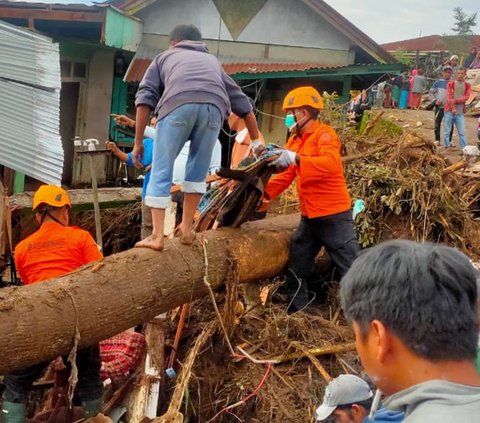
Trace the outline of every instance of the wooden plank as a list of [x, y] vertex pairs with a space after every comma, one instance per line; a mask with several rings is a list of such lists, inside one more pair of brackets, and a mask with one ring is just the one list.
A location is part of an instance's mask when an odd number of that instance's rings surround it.
[[457, 171], [458, 174], [464, 177], [475, 179], [476, 179], [480, 178], [480, 162], [479, 164], [478, 162], [465, 169]]
[[[117, 203], [128, 203], [140, 200], [142, 188], [138, 187], [128, 188], [113, 187], [115, 188], [99, 188], [98, 193], [99, 201], [101, 208], [107, 208], [114, 205]], [[88, 206], [88, 208], [92, 208], [93, 206], [91, 189], [76, 189], [68, 191], [73, 206]], [[31, 209], [34, 192], [23, 192], [25, 193], [16, 194], [10, 197], [12, 201], [23, 209]]]
[[94, 214], [96, 234], [96, 241], [99, 246], [101, 251], [103, 248], [103, 244], [101, 224], [100, 207], [98, 191], [98, 186], [97, 181], [93, 159], [93, 155], [89, 155], [90, 168], [91, 172], [92, 190], [92, 195], [94, 207]]

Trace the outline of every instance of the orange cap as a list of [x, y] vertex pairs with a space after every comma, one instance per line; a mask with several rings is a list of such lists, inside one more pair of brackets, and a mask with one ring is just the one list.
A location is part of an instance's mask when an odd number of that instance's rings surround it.
[[314, 88], [310, 86], [302, 86], [304, 87], [299, 87], [289, 92], [286, 96], [283, 102], [282, 110], [285, 111], [289, 109], [298, 108], [304, 106], [309, 106], [319, 110], [323, 109], [323, 100], [319, 92]]
[[41, 204], [45, 204], [54, 207], [62, 207], [67, 205], [71, 208], [71, 203], [69, 197], [67, 193], [63, 188], [53, 185], [43, 185], [34, 193], [33, 204], [32, 209], [35, 211]]

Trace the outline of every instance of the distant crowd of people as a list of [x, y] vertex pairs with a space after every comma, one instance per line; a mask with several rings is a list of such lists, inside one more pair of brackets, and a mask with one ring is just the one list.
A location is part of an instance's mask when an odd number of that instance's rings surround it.
[[[423, 103], [425, 109], [434, 111], [434, 124], [435, 141], [438, 145], [443, 141], [444, 148], [450, 148], [454, 127], [457, 128], [459, 139], [459, 147], [463, 148], [467, 145], [464, 115], [466, 111], [466, 104], [470, 96], [471, 90], [470, 83], [465, 81], [467, 71], [473, 69], [480, 69], [480, 52], [473, 46], [462, 67], [459, 63], [458, 55], [453, 55], [446, 62], [435, 69], [434, 78], [427, 78], [423, 69], [414, 69], [410, 72], [390, 77], [355, 96], [351, 100], [347, 111], [347, 115], [350, 122], [359, 123], [364, 111], [375, 107], [379, 108], [420, 109]], [[434, 80], [428, 91], [428, 104], [425, 96], [429, 83], [428, 79]], [[441, 134], [441, 123], [445, 118], [445, 124], [443, 134]], [[478, 137], [480, 142], [480, 131], [478, 131]]]
[[480, 69], [480, 52], [476, 47], [472, 47], [472, 48], [469, 54], [465, 60], [465, 61], [464, 65], [466, 69]]
[[350, 122], [359, 122], [365, 110], [369, 110], [373, 107], [381, 108], [420, 109], [423, 94], [427, 87], [427, 78], [425, 77], [423, 69], [413, 69], [410, 74], [406, 73], [391, 77], [375, 85], [368, 90], [362, 90], [362, 92], [351, 99], [347, 112]]

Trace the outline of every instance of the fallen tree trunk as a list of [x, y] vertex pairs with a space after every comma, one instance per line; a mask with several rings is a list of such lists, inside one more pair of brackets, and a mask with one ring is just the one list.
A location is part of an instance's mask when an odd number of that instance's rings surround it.
[[57, 357], [70, 351], [78, 327], [80, 335], [79, 348], [91, 345], [140, 323], [148, 321], [157, 315], [208, 293], [203, 280], [205, 273], [204, 247], [207, 253], [209, 282], [214, 290], [220, 288], [234, 268], [237, 273], [237, 280], [242, 283], [278, 275], [286, 265], [288, 256], [288, 247], [292, 232], [299, 222], [299, 215], [288, 215], [246, 224], [242, 229], [224, 228], [204, 234], [205, 248], [202, 243], [203, 235], [199, 235], [196, 243], [192, 246], [183, 246], [175, 239], [166, 243], [166, 250], [160, 253], [145, 249], [132, 249], [106, 258], [102, 264], [93, 264], [63, 277], [27, 286], [0, 290], [0, 366], [0, 374]]

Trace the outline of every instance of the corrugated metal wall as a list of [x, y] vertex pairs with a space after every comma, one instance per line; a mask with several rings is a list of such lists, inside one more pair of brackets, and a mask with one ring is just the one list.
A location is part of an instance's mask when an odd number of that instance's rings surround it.
[[59, 130], [60, 90], [61, 86], [58, 44], [53, 43], [51, 39], [0, 21], [0, 164], [21, 172], [46, 183], [61, 184], [64, 155]]

